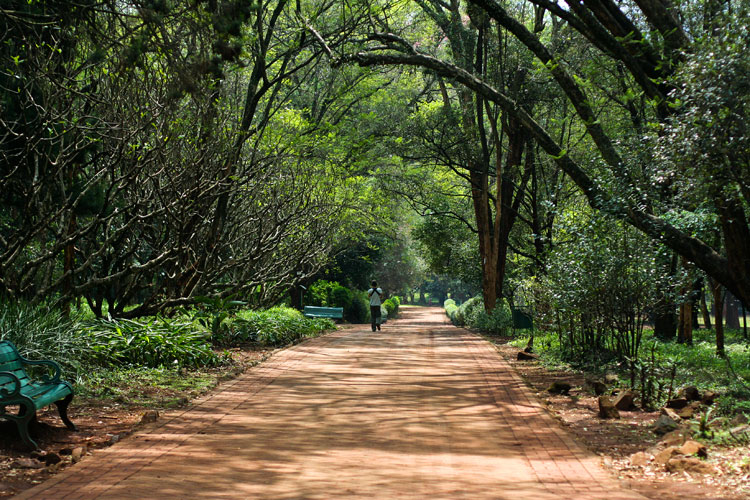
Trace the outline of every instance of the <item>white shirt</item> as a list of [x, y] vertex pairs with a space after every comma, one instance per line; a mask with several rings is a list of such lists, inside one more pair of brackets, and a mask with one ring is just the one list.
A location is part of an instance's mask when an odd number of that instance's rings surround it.
[[373, 306], [377, 306], [381, 305], [381, 301], [380, 296], [383, 292], [381, 288], [378, 287], [377, 289], [370, 288], [368, 291], [368, 295], [370, 298], [370, 305]]

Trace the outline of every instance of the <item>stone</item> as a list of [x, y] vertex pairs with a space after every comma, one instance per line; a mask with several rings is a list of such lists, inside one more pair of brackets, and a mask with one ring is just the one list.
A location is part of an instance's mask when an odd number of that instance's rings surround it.
[[118, 434], [113, 434], [109, 439], [108, 443], [109, 445], [113, 445], [119, 441], [120, 439], [120, 435]]
[[620, 417], [618, 409], [615, 406], [611, 398], [603, 395], [598, 397], [599, 417], [605, 419], [619, 419]]
[[660, 411], [660, 415], [664, 415], [677, 422], [680, 420], [679, 416], [673, 409], [669, 408], [662, 408]]
[[604, 382], [608, 385], [614, 385], [618, 383], [619, 379], [618, 374], [609, 373], [604, 376]]
[[614, 402], [615, 407], [619, 410], [624, 411], [629, 411], [635, 409], [634, 399], [636, 395], [632, 390], [621, 390]]
[[76, 463], [80, 461], [85, 454], [85, 451], [83, 447], [77, 447], [72, 450], [71, 455], [71, 459], [72, 463]]
[[662, 435], [674, 430], [677, 429], [678, 425], [675, 419], [669, 417], [668, 415], [662, 414], [656, 420], [653, 425], [653, 431], [658, 435]]
[[684, 398], [675, 398], [667, 401], [666, 405], [666, 408], [679, 409], [683, 408], [688, 405], [688, 400]]
[[707, 390], [702, 395], [701, 399], [701, 403], [707, 406], [708, 406], [712, 405], [719, 396], [718, 392]]
[[584, 389], [593, 393], [598, 396], [603, 395], [606, 391], [607, 387], [605, 383], [599, 380], [593, 379], [586, 379], [584, 385]]
[[745, 437], [743, 438], [750, 440], [750, 425], [739, 425], [741, 426], [734, 427], [729, 429], [729, 433], [734, 437], [739, 438]]
[[685, 386], [681, 392], [681, 396], [688, 401], [700, 401], [701, 398], [699, 390], [693, 386]]
[[53, 465], [61, 462], [62, 458], [57, 453], [49, 451], [45, 456], [44, 459], [45, 464], [48, 465]]
[[558, 394], [567, 395], [572, 387], [570, 383], [567, 382], [555, 381], [548, 387], [547, 391], [552, 394]]
[[39, 461], [35, 459], [29, 458], [18, 458], [12, 462], [11, 466], [12, 468], [29, 469], [40, 469], [45, 466]]
[[142, 424], [152, 423], [157, 421], [160, 415], [158, 411], [154, 410], [148, 410], [143, 414], [141, 419], [140, 422]]
[[716, 472], [716, 470], [714, 466], [694, 457], [676, 457], [669, 460], [666, 464], [666, 470], [672, 473], [679, 472], [683, 472], [703, 474], [712, 474]]
[[680, 446], [686, 441], [687, 437], [687, 432], [682, 429], [678, 429], [667, 433], [661, 438], [659, 445], [668, 447], [671, 446]]
[[690, 456], [694, 455], [703, 458], [707, 458], [707, 447], [701, 443], [693, 440], [687, 440], [679, 449], [679, 453], [683, 455]]
[[638, 452], [631, 455], [629, 459], [631, 466], [645, 466], [655, 457], [645, 452]]
[[679, 454], [679, 448], [674, 446], [670, 446], [656, 454], [653, 459], [654, 463], [664, 465], [673, 457]]
[[523, 351], [519, 351], [517, 355], [517, 360], [520, 361], [525, 361], [538, 360], [539, 356], [533, 353], [527, 353]]
[[683, 408], [676, 411], [677, 415], [682, 419], [689, 419], [693, 418], [700, 407], [700, 402], [694, 401]]

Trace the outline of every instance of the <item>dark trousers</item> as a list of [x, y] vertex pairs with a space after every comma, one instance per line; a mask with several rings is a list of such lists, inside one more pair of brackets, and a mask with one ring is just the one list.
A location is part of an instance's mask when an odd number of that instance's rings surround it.
[[371, 323], [372, 331], [376, 331], [377, 327], [380, 323], [381, 311], [380, 306], [374, 306], [370, 305], [371, 317]]

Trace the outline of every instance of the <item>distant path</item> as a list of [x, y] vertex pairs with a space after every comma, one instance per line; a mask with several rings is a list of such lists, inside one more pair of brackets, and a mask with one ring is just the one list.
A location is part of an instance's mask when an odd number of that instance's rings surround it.
[[409, 499], [608, 500], [644, 498], [622, 487], [599, 467], [597, 459], [574, 443], [542, 409], [517, 376], [488, 343], [477, 336], [447, 324], [440, 308], [405, 308], [399, 321], [389, 321], [380, 332], [371, 332], [367, 324], [308, 341], [278, 353], [269, 360], [204, 397], [189, 409], [166, 416], [152, 427], [90, 457], [16, 499], [177, 499], [210, 498], [279, 500], [348, 498], [367, 499]]

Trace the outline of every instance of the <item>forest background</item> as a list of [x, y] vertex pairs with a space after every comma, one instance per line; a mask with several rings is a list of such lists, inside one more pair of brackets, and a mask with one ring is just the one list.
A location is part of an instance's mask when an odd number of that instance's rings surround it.
[[558, 361], [600, 370], [620, 370], [623, 382], [641, 390], [644, 406], [659, 405], [680, 383], [698, 383], [721, 391], [724, 414], [749, 411], [750, 358], [744, 308], [750, 305], [750, 184], [748, 6], [747, 0], [630, 1], [363, 0], [11, 1], [0, 7], [0, 298], [0, 330], [26, 353], [60, 359], [84, 385], [92, 367], [197, 367], [227, 362], [218, 349], [246, 342], [280, 345], [331, 327], [328, 322], [307, 320], [292, 309], [308, 304], [344, 306], [347, 321], [369, 321], [362, 291], [375, 276], [391, 298], [390, 314], [417, 293], [444, 301], [455, 322], [506, 334], [512, 325], [512, 310], [521, 306], [534, 317], [536, 347]]

